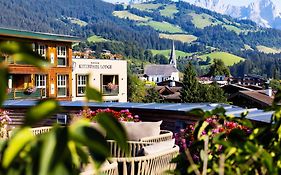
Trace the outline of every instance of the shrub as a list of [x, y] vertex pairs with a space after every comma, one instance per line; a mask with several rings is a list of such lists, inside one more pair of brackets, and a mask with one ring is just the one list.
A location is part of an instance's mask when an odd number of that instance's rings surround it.
[[81, 111], [80, 112], [80, 113], [75, 115], [75, 117], [81, 118], [85, 118], [90, 120], [91, 121], [95, 121], [97, 116], [104, 113], [110, 114], [114, 117], [120, 121], [128, 121], [139, 122], [139, 116], [137, 115], [133, 115], [128, 109], [119, 111], [112, 110], [112, 109], [107, 108], [105, 109], [98, 109], [94, 111], [93, 111], [90, 109], [85, 109]]
[[281, 116], [281, 108], [280, 104], [281, 98], [281, 92], [278, 92], [273, 103], [273, 108], [276, 112], [272, 115], [272, 119], [269, 124], [255, 125], [250, 121], [245, 118], [246, 114], [241, 114], [241, 118], [236, 118], [232, 116], [227, 116], [224, 109], [214, 109], [216, 110], [206, 112], [200, 109], [191, 111], [188, 115], [198, 116], [199, 120], [196, 124], [188, 125], [186, 129], [182, 130], [175, 135], [177, 143], [181, 146], [181, 154], [173, 160], [177, 165], [177, 167], [173, 174], [242, 174], [281, 174]]

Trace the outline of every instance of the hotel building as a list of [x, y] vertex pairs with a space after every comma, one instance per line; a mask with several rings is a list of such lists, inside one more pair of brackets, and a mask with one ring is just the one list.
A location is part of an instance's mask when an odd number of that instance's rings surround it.
[[[70, 36], [41, 33], [34, 32], [0, 28], [0, 42], [7, 41], [14, 41], [32, 45], [33, 49], [53, 65], [47, 70], [44, 71], [30, 65], [15, 61], [10, 55], [1, 55], [0, 61], [5, 61], [8, 65], [9, 70], [8, 89], [9, 87], [8, 99], [35, 98], [55, 98], [59, 100], [72, 100], [72, 42], [79, 42], [78, 38]], [[36, 92], [29, 94], [24, 93], [25, 89], [30, 87], [36, 87]]]
[[87, 59], [75, 58], [71, 61], [73, 62], [73, 70], [72, 74], [73, 86], [72, 88], [73, 100], [83, 100], [85, 99], [84, 95], [87, 82], [88, 80], [90, 86], [95, 88], [102, 93], [103, 97], [103, 101], [108, 102], [127, 102], [127, 62], [123, 60], [94, 59]]

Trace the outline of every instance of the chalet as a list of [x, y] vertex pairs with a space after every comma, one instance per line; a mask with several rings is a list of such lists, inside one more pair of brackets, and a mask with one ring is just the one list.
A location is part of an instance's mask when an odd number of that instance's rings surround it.
[[95, 88], [101, 92], [103, 96], [103, 100], [107, 102], [127, 102], [127, 62], [124, 60], [87, 59], [77, 59], [73, 58], [73, 71], [72, 77], [73, 83], [72, 92], [73, 96], [72, 100], [76, 101], [77, 100], [84, 100], [86, 84], [89, 83], [90, 86]]
[[267, 79], [262, 76], [258, 75], [250, 74], [245, 74], [244, 77], [240, 78], [235, 78], [232, 83], [235, 83], [240, 84], [244, 86], [254, 85], [257, 86], [262, 86], [260, 87], [264, 86], [267, 81]]
[[[0, 41], [14, 41], [29, 44], [32, 48], [53, 65], [46, 71], [37, 69], [36, 67], [18, 62], [8, 55], [2, 55], [2, 60], [8, 64], [9, 72], [8, 84], [9, 92], [8, 97], [9, 99], [32, 98], [56, 98], [59, 100], [71, 100], [72, 94], [72, 43], [81, 41], [78, 38], [70, 36], [34, 32], [19, 30], [0, 28]], [[33, 88], [32, 94], [25, 94], [27, 88]]]
[[241, 107], [248, 108], [253, 108], [264, 109], [271, 106], [273, 102], [274, 96], [274, 92], [270, 89], [266, 89], [268, 90], [242, 90], [229, 96], [228, 100], [233, 104]]
[[175, 103], [180, 103], [181, 101], [180, 92], [183, 86], [183, 83], [181, 82], [169, 80], [165, 81], [162, 82], [158, 83], [157, 84], [156, 89], [159, 93], [162, 98], [163, 98], [164, 102]]

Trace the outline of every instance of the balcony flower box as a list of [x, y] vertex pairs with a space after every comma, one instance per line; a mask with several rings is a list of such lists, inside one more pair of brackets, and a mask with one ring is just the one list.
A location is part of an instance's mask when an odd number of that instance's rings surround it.
[[30, 95], [35, 92], [36, 92], [37, 88], [36, 90], [36, 87], [29, 87], [25, 89], [23, 93], [26, 95]]
[[111, 83], [109, 83], [105, 86], [106, 90], [111, 91], [113, 91], [117, 89], [118, 87], [118, 85]]

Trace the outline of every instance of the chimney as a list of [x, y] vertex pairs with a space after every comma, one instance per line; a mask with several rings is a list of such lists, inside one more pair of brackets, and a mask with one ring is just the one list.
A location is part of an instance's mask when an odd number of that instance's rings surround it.
[[266, 95], [269, 95], [267, 96], [272, 97], [272, 88], [270, 86], [267, 90], [266, 88]]

